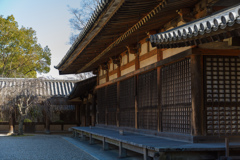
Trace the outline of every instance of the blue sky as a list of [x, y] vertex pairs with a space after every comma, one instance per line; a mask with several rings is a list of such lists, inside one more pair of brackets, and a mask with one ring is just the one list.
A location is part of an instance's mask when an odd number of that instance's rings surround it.
[[58, 79], [62, 79], [66, 76], [58, 76], [58, 70], [54, 69], [54, 66], [56, 66], [67, 52], [70, 47], [67, 43], [68, 42], [71, 31], [69, 20], [72, 17], [68, 10], [67, 4], [68, 6], [76, 8], [80, 7], [80, 0], [0, 0], [0, 15], [2, 15], [6, 18], [9, 15], [13, 14], [20, 27], [22, 26], [27, 27], [32, 27], [36, 32], [39, 44], [40, 43], [44, 48], [47, 44], [50, 49], [51, 49], [52, 57], [51, 71], [46, 75], [50, 75]]

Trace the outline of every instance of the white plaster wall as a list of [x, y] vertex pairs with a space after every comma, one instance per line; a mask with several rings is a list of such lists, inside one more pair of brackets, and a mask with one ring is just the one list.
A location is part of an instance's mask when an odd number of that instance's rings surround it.
[[99, 80], [99, 84], [102, 84], [106, 82], [106, 78], [101, 79]]
[[125, 53], [122, 57], [122, 61], [121, 65], [123, 65], [127, 64], [127, 55]]
[[113, 63], [111, 61], [109, 64], [109, 71], [112, 71], [113, 69]]
[[99, 74], [99, 76], [102, 76], [103, 75], [103, 71], [104, 70], [100, 69]]
[[126, 74], [131, 72], [134, 71], [135, 71], [135, 65], [134, 65], [130, 67], [121, 71], [121, 76], [126, 75]]
[[152, 47], [151, 43], [150, 42], [147, 43], [150, 43], [149, 46], [149, 50], [151, 51], [155, 49], [156, 49], [156, 47]]
[[154, 63], [157, 62], [157, 55], [153, 55], [155, 56], [152, 56], [142, 61], [140, 61], [140, 68], [142, 68], [149, 65]]
[[129, 62], [132, 62], [130, 61], [135, 60], [135, 55], [133, 54], [129, 54]]
[[148, 49], [148, 42], [145, 43], [144, 42], [141, 46], [141, 51], [140, 56], [146, 54], [148, 51], [147, 47]]
[[110, 76], [109, 75], [109, 80], [112, 80], [117, 78], [117, 73], [114, 74]]
[[118, 68], [117, 64], [114, 64], [114, 69], [117, 69]]
[[190, 46], [186, 47], [176, 48], [168, 49], [163, 51], [163, 59], [170, 57], [184, 51], [189, 49], [192, 47]]

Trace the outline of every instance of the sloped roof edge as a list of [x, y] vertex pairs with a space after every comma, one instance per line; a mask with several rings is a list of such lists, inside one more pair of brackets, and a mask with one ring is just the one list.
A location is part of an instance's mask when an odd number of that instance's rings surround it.
[[97, 7], [88, 21], [86, 25], [83, 30], [82, 30], [77, 38], [68, 51], [57, 66], [54, 66], [54, 68], [59, 69], [66, 61], [77, 47], [79, 44], [83, 39], [92, 27], [97, 20], [98, 18], [106, 7], [109, 5], [112, 0], [101, 0], [101, 1]]

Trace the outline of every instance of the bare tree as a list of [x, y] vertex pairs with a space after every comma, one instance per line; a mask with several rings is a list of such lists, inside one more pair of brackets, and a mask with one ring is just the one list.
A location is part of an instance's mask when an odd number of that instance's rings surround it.
[[18, 81], [13, 81], [2, 88], [1, 89], [2, 106], [6, 109], [8, 109], [10, 113], [10, 117], [14, 111], [17, 110], [19, 116], [18, 117], [19, 127], [18, 134], [21, 135], [23, 134], [23, 124], [24, 120], [27, 116], [29, 114], [29, 110], [34, 106], [39, 105], [38, 101], [39, 97], [36, 92], [40, 90], [39, 80], [35, 79], [23, 79], [19, 80], [18, 78]]
[[84, 28], [92, 14], [97, 6], [99, 5], [100, 1], [101, 0], [87, 0], [89, 1], [84, 0], [80, 0], [80, 7], [78, 8], [73, 8], [69, 6], [68, 5], [68, 9], [70, 13], [72, 16], [73, 17], [69, 20], [71, 28], [73, 29], [73, 31], [70, 36], [69, 43], [69, 44], [73, 44], [74, 40], [75, 41], [79, 34]]

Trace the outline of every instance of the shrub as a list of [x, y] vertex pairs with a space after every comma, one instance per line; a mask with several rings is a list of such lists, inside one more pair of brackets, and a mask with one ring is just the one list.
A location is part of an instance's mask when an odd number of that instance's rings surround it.
[[25, 121], [23, 122], [31, 122], [33, 121], [27, 118], [23, 120]]
[[64, 123], [64, 121], [62, 120], [59, 120], [55, 121], [55, 123]]

